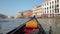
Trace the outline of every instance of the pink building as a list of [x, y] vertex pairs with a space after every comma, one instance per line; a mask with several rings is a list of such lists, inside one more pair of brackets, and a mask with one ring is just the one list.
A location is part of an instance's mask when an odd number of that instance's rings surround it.
[[31, 17], [32, 16], [32, 12], [34, 11], [31, 10], [25, 10], [27, 11], [23, 12], [24, 17]]

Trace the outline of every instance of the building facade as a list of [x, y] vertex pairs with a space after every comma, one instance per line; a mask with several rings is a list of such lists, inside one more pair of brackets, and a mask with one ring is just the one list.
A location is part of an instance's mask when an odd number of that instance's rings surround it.
[[23, 17], [23, 12], [17, 12], [16, 15], [17, 18], [19, 18]]
[[31, 10], [27, 10], [23, 12], [24, 17], [31, 17], [33, 11]]
[[52, 17], [59, 16], [60, 14], [60, 0], [45, 0], [42, 4], [43, 14], [49, 15], [46, 17]]
[[8, 16], [8, 18], [14, 18], [14, 16]]
[[41, 17], [42, 13], [42, 9], [41, 6], [35, 6], [32, 8], [33, 14], [32, 16], [36, 15], [34, 16], [38, 17]]

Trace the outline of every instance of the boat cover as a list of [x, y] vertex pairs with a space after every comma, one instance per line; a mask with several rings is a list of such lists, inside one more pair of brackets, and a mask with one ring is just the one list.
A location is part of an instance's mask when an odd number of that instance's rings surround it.
[[37, 22], [33, 20], [29, 21], [26, 23], [26, 28], [37, 28]]

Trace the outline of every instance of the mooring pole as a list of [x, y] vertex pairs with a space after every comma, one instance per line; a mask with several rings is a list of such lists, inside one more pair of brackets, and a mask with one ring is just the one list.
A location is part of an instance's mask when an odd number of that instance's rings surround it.
[[50, 26], [49, 33], [49, 34], [53, 34], [52, 30], [52, 26]]

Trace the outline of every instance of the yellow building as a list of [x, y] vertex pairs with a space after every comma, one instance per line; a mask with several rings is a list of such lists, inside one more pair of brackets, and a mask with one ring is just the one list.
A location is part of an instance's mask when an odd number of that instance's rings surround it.
[[32, 10], [33, 10], [33, 15], [31, 16], [35, 16], [34, 15], [38, 17], [42, 17], [41, 16], [43, 13], [41, 6], [34, 6]]
[[23, 16], [23, 12], [17, 12], [16, 16], [17, 14], [17, 18], [19, 18]]
[[8, 18], [14, 18], [14, 16], [8, 16]]

